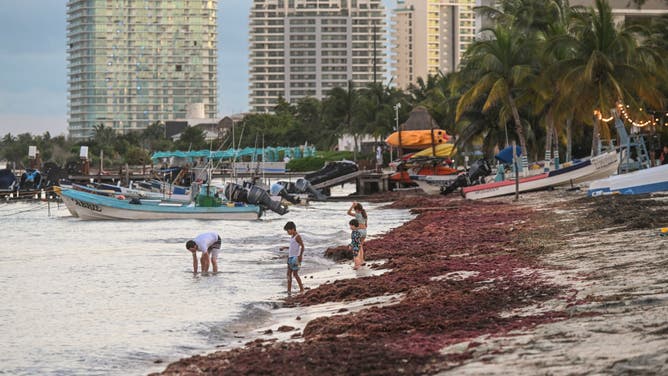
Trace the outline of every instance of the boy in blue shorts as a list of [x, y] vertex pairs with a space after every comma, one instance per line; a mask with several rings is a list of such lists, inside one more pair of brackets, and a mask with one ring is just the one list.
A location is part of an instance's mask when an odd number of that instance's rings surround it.
[[304, 249], [304, 245], [301, 236], [297, 233], [296, 226], [293, 221], [288, 221], [284, 227], [284, 229], [291, 237], [289, 246], [285, 247], [280, 247], [280, 250], [288, 250], [287, 273], [287, 284], [288, 296], [291, 296], [292, 286], [292, 277], [294, 276], [300, 288], [300, 293], [304, 292], [303, 284], [298, 274], [302, 260]]

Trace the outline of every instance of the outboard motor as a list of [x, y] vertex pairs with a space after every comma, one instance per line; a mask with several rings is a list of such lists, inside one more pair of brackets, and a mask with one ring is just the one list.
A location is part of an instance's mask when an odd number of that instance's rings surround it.
[[228, 200], [236, 202], [243, 202], [248, 203], [247, 191], [241, 186], [237, 184], [233, 183], [227, 183], [224, 192], [225, 195]]
[[270, 194], [273, 196], [278, 196], [284, 199], [293, 204], [297, 204], [301, 202], [300, 198], [289, 194], [285, 186], [280, 181], [271, 185], [270, 190]]
[[36, 190], [40, 189], [42, 177], [39, 171], [34, 169], [26, 169], [22, 176], [21, 175], [19, 190]]
[[264, 190], [256, 186], [252, 186], [248, 192], [248, 203], [264, 206], [277, 213], [280, 215], [285, 215], [288, 211], [288, 209], [278, 201], [272, 200], [269, 194]]
[[469, 185], [481, 184], [485, 182], [483, 178], [491, 174], [492, 169], [489, 163], [486, 159], [481, 159], [474, 162], [471, 166], [469, 170]]
[[237, 184], [233, 183], [228, 183], [225, 188], [225, 196], [231, 201], [248, 203], [264, 207], [269, 209], [281, 215], [287, 214], [288, 210], [287, 208], [279, 202], [271, 200], [271, 198], [266, 191], [256, 186], [251, 186], [248, 190]]
[[446, 195], [453, 192], [458, 188], [484, 183], [484, 177], [490, 175], [492, 171], [488, 161], [485, 159], [481, 159], [474, 162], [471, 166], [468, 171], [461, 174], [449, 185], [442, 189], [441, 194]]
[[294, 182], [283, 181], [279, 181], [274, 184], [278, 184], [284, 187], [288, 194], [289, 193], [290, 194], [301, 193], [296, 187]]
[[307, 180], [302, 178], [299, 178], [295, 183], [296, 188], [300, 191], [303, 192], [307, 192], [311, 194], [318, 200], [327, 200], [328, 197], [312, 187], [311, 183]]
[[9, 169], [0, 169], [0, 191], [9, 192], [14, 192], [17, 187], [17, 183], [16, 178], [13, 172]]

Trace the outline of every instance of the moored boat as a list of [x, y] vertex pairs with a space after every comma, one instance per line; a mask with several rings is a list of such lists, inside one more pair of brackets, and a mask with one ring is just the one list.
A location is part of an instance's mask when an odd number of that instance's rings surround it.
[[260, 206], [237, 202], [228, 201], [212, 195], [200, 195], [197, 201], [190, 203], [166, 202], [159, 200], [131, 199], [121, 199], [68, 188], [55, 187], [69, 211], [75, 216], [85, 220], [150, 220], [173, 219], [207, 219], [230, 220], [252, 220], [257, 219], [261, 216], [263, 211]]
[[613, 194], [642, 194], [666, 191], [668, 192], [668, 164], [623, 174], [615, 175], [602, 179], [591, 182], [587, 191], [588, 196], [595, 196]]
[[[540, 190], [570, 184], [576, 184], [609, 176], [617, 170], [619, 163], [618, 153], [613, 150], [594, 157], [578, 161], [570, 165], [551, 171], [531, 176], [520, 178], [517, 188], [518, 192], [524, 192]], [[513, 194], [516, 192], [516, 182], [513, 178], [508, 180], [497, 181], [465, 187], [462, 190], [464, 197], [471, 200], [481, 199]]]
[[183, 202], [188, 202], [192, 200], [189, 188], [177, 186], [173, 186], [170, 184], [158, 182], [141, 182], [135, 183], [130, 187], [125, 187], [118, 185], [100, 183], [95, 186], [99, 189], [114, 191], [116, 195], [122, 195], [128, 198], [136, 198], [165, 200]]

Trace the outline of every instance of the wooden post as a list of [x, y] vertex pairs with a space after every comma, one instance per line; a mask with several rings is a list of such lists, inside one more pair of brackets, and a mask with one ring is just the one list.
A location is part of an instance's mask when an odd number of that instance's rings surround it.
[[431, 135], [431, 141], [433, 157], [436, 157], [435, 141], [434, 132], [434, 128], [432, 127], [430, 131]]
[[515, 197], [514, 201], [518, 201], [519, 197], [519, 167], [517, 162], [516, 149], [516, 143], [517, 142], [513, 141], [512, 146], [512, 151], [513, 161], [515, 168]]
[[398, 129], [398, 135], [399, 143], [398, 150], [397, 154], [400, 159], [403, 155], [402, 144], [401, 130], [402, 126], [399, 126]]
[[103, 167], [103, 160], [104, 154], [103, 150], [100, 150], [100, 159], [98, 175], [102, 175]]

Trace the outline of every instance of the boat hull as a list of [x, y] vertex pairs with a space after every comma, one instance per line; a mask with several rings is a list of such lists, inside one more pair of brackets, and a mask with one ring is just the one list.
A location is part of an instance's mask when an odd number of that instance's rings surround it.
[[668, 164], [647, 169], [640, 170], [625, 174], [611, 176], [607, 178], [591, 182], [588, 191], [588, 196], [595, 196], [611, 194], [642, 194], [665, 191], [668, 191]]
[[[576, 184], [609, 176], [617, 170], [619, 164], [619, 160], [616, 151], [611, 151], [573, 165], [549, 172], [529, 177], [519, 179], [518, 192], [524, 192], [540, 190], [565, 185]], [[463, 188], [464, 197], [471, 200], [489, 198], [514, 194], [516, 190], [516, 185], [515, 180], [506, 180], [499, 182], [494, 182], [467, 187]]]
[[176, 203], [169, 203], [165, 204], [157, 203], [132, 204], [128, 201], [67, 189], [62, 189], [60, 194], [69, 211], [76, 217], [86, 220], [153, 220], [176, 219], [199, 219], [222, 220], [254, 220], [259, 218], [262, 211], [258, 206], [251, 205], [237, 206], [204, 207], [187, 205]]

